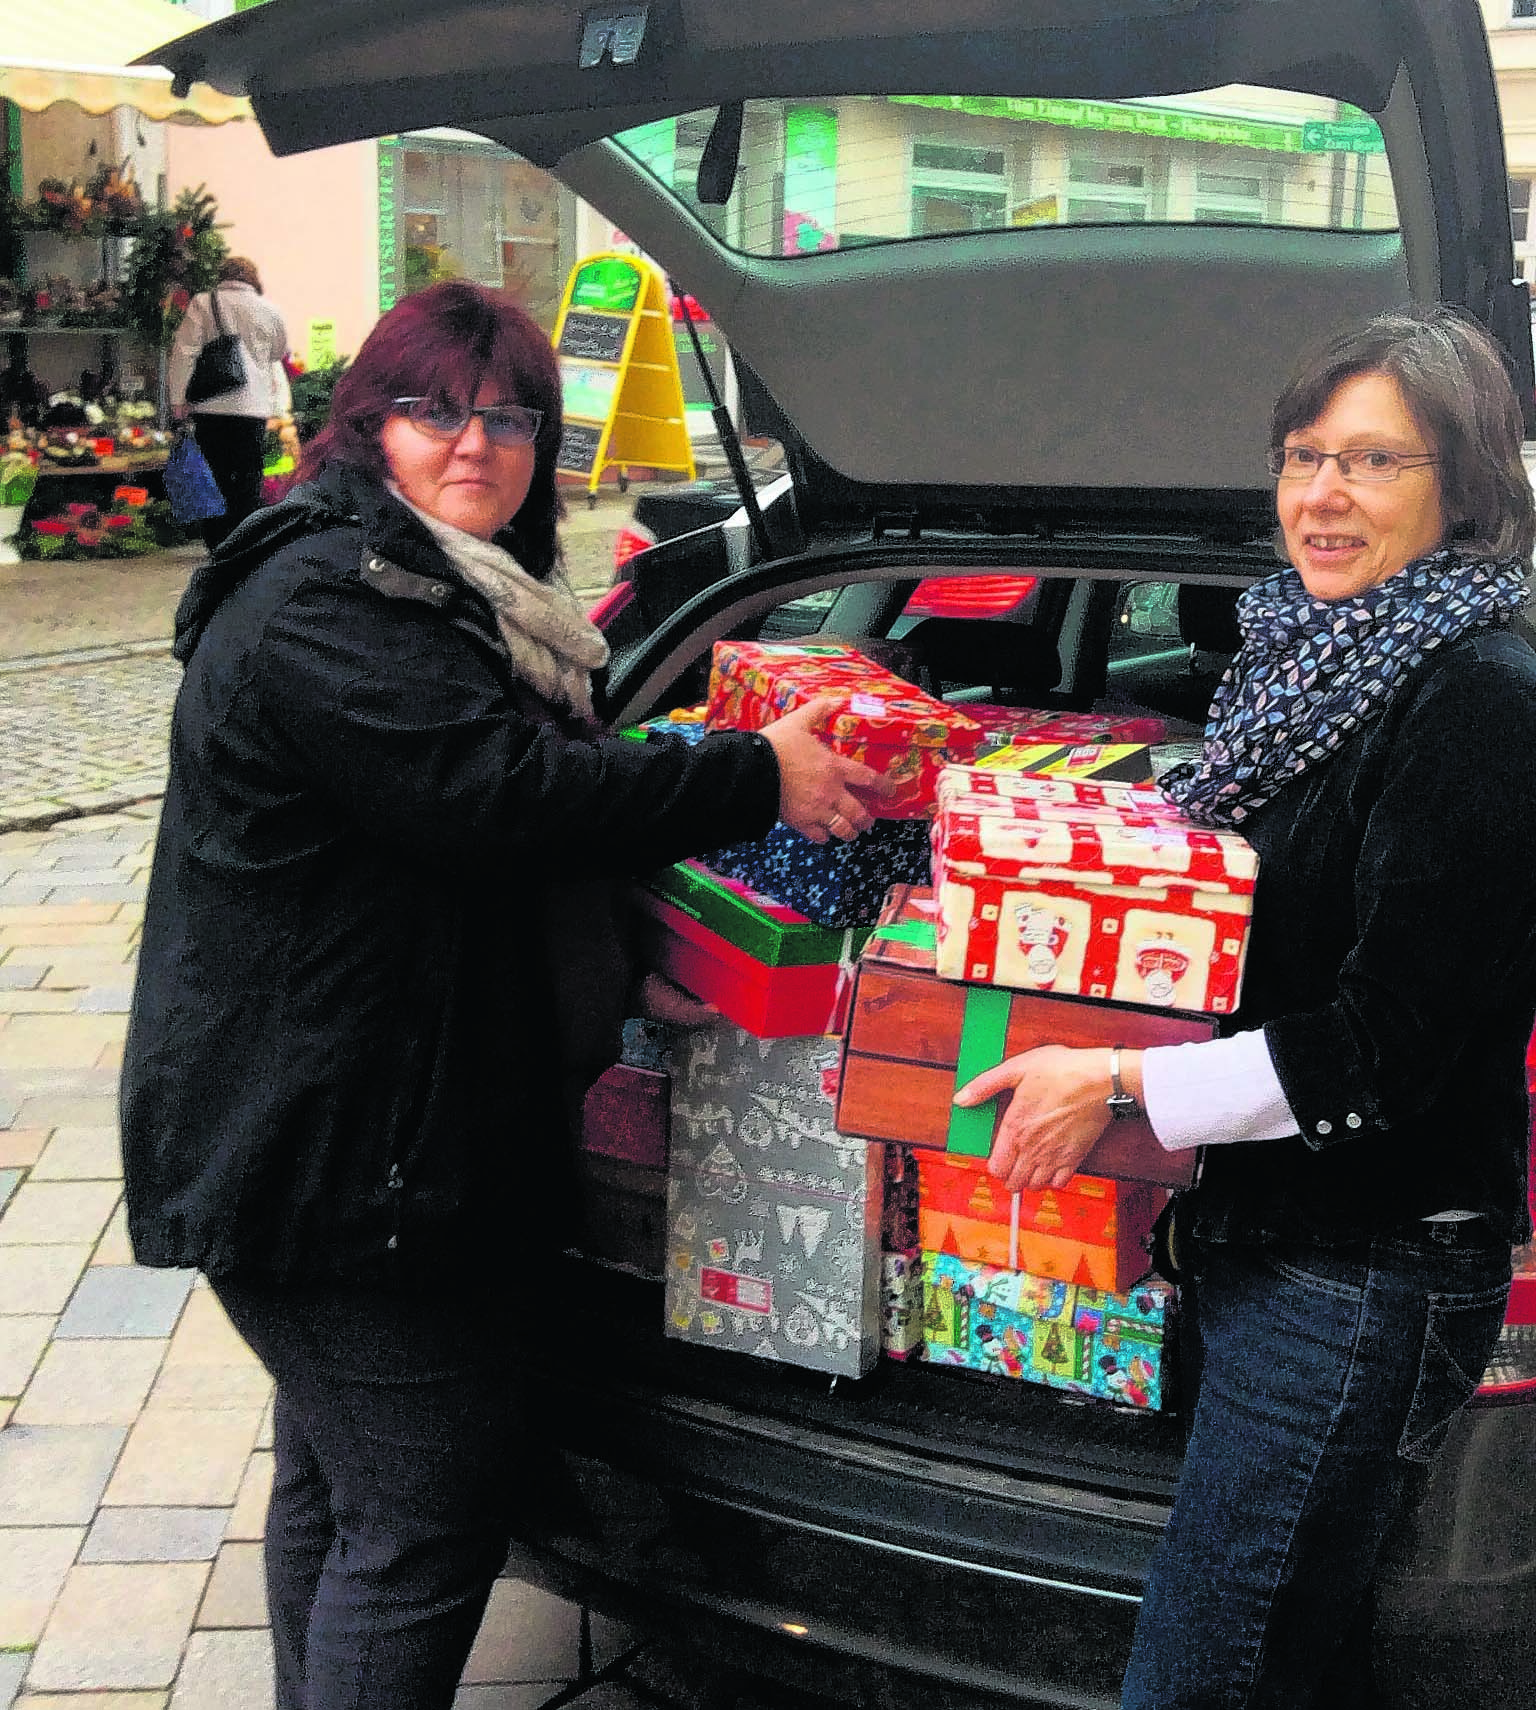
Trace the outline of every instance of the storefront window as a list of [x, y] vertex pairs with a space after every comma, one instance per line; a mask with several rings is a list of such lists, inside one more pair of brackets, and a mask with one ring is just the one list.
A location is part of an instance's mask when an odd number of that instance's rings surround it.
[[566, 194], [547, 174], [507, 151], [495, 147], [412, 136], [398, 143], [394, 226], [397, 290], [402, 297], [446, 277], [463, 277], [512, 292], [541, 325], [553, 331], [565, 275], [573, 257], [565, 254], [565, 235], [573, 223], [561, 213]]

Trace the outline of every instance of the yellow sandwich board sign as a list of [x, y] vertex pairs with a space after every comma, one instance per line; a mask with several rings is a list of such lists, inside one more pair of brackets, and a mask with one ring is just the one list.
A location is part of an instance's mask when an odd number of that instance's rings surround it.
[[556, 466], [563, 472], [586, 476], [590, 504], [605, 468], [617, 467], [621, 488], [627, 486], [629, 465], [683, 472], [691, 480], [695, 472], [665, 279], [654, 263], [632, 255], [605, 251], [578, 261], [567, 281], [554, 336], [561, 372], [565, 425]]

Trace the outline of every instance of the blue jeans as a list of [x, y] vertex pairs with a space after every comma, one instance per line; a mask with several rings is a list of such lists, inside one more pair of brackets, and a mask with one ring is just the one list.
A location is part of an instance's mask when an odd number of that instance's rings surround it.
[[1346, 1252], [1291, 1245], [1204, 1244], [1192, 1253], [1196, 1323], [1203, 1366], [1185, 1467], [1168, 1526], [1152, 1560], [1122, 1695], [1122, 1710], [1289, 1710], [1336, 1702], [1365, 1702], [1355, 1690], [1340, 1693], [1335, 1676], [1359, 1665], [1374, 1583], [1390, 1531], [1415, 1498], [1455, 1416], [1474, 1392], [1500, 1330], [1511, 1278], [1508, 1248], [1491, 1248], [1480, 1222], [1427, 1224]]
[[275, 1380], [274, 1482], [264, 1541], [279, 1710], [449, 1710], [495, 1579], [505, 1564], [514, 1518], [528, 1519], [529, 1489], [554, 1482], [553, 1458], [530, 1427], [517, 1378], [509, 1317], [452, 1296], [421, 1300], [346, 1288], [287, 1288], [216, 1279], [212, 1286], [231, 1319]]

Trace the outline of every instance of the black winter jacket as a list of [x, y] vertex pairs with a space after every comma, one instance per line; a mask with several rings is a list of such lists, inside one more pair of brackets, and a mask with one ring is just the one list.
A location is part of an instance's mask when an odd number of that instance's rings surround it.
[[1380, 717], [1363, 727], [1327, 762], [1292, 782], [1242, 826], [1261, 857], [1239, 1027], [1262, 1024], [1279, 1079], [1302, 1130], [1295, 1139], [1208, 1147], [1194, 1204], [1196, 1231], [1210, 1238], [1283, 1239], [1345, 1246], [1448, 1209], [1482, 1213], [1492, 1241], [1516, 1243], [1528, 1237], [1526, 1052], [1536, 1003], [1536, 654], [1514, 631], [1490, 629], [1432, 653]]
[[569, 739], [531, 717], [483, 601], [459, 580], [425, 529], [372, 480], [335, 471], [246, 522], [195, 575], [178, 614], [176, 651], [187, 667], [172, 723], [169, 779], [149, 890], [122, 1080], [121, 1117], [129, 1230], [139, 1262], [284, 1279], [335, 1277], [412, 1286], [511, 1261], [511, 1248], [556, 1235], [568, 1210], [551, 978], [537, 909], [550, 880], [638, 872], [766, 830], [777, 815], [778, 765], [762, 737], [724, 733], [699, 744]]

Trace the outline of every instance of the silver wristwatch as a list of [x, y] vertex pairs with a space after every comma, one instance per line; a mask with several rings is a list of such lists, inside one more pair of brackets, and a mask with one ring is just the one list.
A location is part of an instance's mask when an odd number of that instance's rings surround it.
[[1109, 1068], [1112, 1090], [1105, 1103], [1114, 1119], [1125, 1119], [1141, 1115], [1141, 1108], [1135, 1096], [1125, 1088], [1121, 1078], [1121, 1059], [1122, 1045], [1116, 1044], [1111, 1048]]

